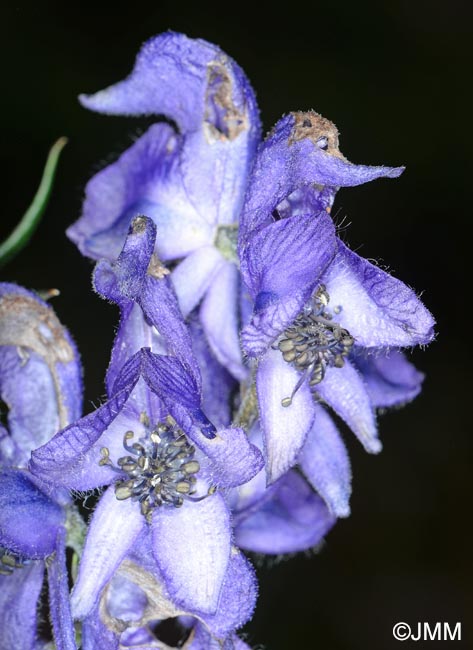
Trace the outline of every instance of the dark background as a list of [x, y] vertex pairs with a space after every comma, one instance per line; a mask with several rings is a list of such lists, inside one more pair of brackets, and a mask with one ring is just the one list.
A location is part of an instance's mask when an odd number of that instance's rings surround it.
[[[159, 0], [151, 3], [117, 2], [107, 6], [57, 2], [10, 2], [1, 22], [2, 102], [2, 239], [27, 207], [36, 187], [48, 148], [61, 134], [71, 138], [61, 163], [53, 198], [33, 243], [3, 271], [3, 279], [38, 288], [58, 287], [62, 292], [53, 305], [82, 350], [85, 369], [87, 411], [103, 394], [103, 379], [117, 318], [117, 310], [94, 296], [90, 288], [91, 263], [83, 259], [62, 233], [79, 216], [84, 183], [95, 171], [130, 144], [140, 122], [91, 114], [76, 103], [78, 92], [93, 92], [126, 76], [142, 41], [169, 28], [217, 43], [243, 66], [256, 90], [266, 131], [284, 112], [313, 108], [335, 122], [341, 131], [341, 150], [352, 162], [408, 166], [397, 181], [382, 180], [338, 193], [335, 214], [351, 223], [345, 238], [366, 257], [379, 259], [419, 292], [438, 320], [438, 338], [427, 350], [414, 352], [413, 359], [427, 375], [423, 394], [406, 409], [388, 414], [380, 420], [384, 451], [379, 457], [368, 457], [355, 440], [347, 437], [353, 464], [354, 488], [351, 518], [336, 525], [320, 554], [260, 566], [261, 593], [256, 614], [247, 629], [249, 642], [274, 650], [294, 648], [348, 650], [398, 648], [390, 630], [396, 621], [463, 622], [463, 641], [440, 645], [473, 648], [471, 536], [472, 497], [471, 476], [473, 444], [467, 426], [472, 404], [469, 360], [471, 344], [470, 238], [471, 200], [465, 190], [471, 186], [471, 20], [466, 3], [435, 1], [290, 2], [279, 11], [275, 5], [195, 2], [186, 4]], [[403, 648], [423, 646], [408, 641]]]

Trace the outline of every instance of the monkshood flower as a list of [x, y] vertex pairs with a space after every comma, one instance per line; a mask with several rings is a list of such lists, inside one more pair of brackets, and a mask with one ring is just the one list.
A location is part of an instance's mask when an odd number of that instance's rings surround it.
[[122, 82], [94, 95], [80, 97], [84, 106], [103, 113], [134, 115], [164, 115], [175, 123], [160, 122], [154, 125], [114, 164], [101, 171], [88, 183], [82, 218], [67, 231], [69, 236], [86, 256], [114, 260], [121, 249], [131, 219], [141, 213], [150, 216], [158, 227], [157, 254], [165, 262], [180, 261], [173, 273], [173, 281], [185, 316], [202, 301], [201, 312], [202, 324], [218, 358], [238, 377], [244, 376], [238, 339], [237, 299], [239, 282], [235, 262], [236, 223], [242, 206], [248, 175], [260, 135], [260, 125], [253, 91], [241, 69], [217, 47], [202, 40], [192, 40], [182, 35], [169, 32], [148, 41], [139, 54], [132, 74]]
[[38, 476], [56, 485], [80, 491], [110, 485], [101, 498], [90, 526], [76, 584], [72, 595], [73, 611], [77, 618], [85, 618], [96, 605], [101, 592], [127, 553], [131, 552], [141, 535], [150, 533], [153, 558], [164, 580], [166, 591], [173, 602], [189, 611], [210, 614], [216, 613], [223, 582], [229, 567], [231, 552], [230, 511], [220, 490], [246, 483], [263, 467], [263, 460], [259, 450], [249, 442], [242, 428], [215, 429], [201, 410], [201, 396], [195, 376], [175, 357], [155, 355], [147, 348], [139, 350], [118, 372], [109, 400], [95, 411], [59, 433], [48, 444], [32, 453], [31, 469]]
[[70, 610], [65, 548], [66, 524], [66, 508], [70, 502], [67, 494], [60, 490], [52, 490], [25, 469], [32, 450], [48, 441], [56, 431], [80, 416], [82, 395], [81, 384], [81, 370], [75, 345], [51, 308], [36, 295], [16, 285], [1, 283], [0, 288], [0, 396], [8, 408], [7, 427], [0, 430], [0, 648], [37, 648], [37, 613], [46, 565], [48, 574], [49, 608], [57, 650], [72, 650], [76, 647]]
[[157, 227], [156, 251], [161, 261], [178, 263], [171, 275], [184, 317], [200, 305], [199, 314], [202, 325], [215, 357], [238, 379], [244, 379], [247, 370], [242, 365], [238, 334], [239, 325], [238, 302], [240, 283], [236, 263], [235, 246], [239, 216], [243, 212], [257, 212], [256, 222], [246, 225], [253, 230], [261, 220], [270, 219], [274, 208], [288, 198], [294, 202], [298, 187], [317, 184], [321, 205], [329, 209], [338, 186], [356, 185], [383, 176], [397, 176], [402, 169], [350, 165], [336, 150], [337, 133], [332, 124], [315, 114], [295, 113], [284, 119], [273, 136], [257, 150], [260, 139], [260, 123], [254, 93], [241, 68], [217, 47], [204, 41], [169, 32], [149, 40], [138, 55], [133, 72], [125, 80], [94, 95], [80, 97], [84, 106], [102, 113], [133, 115], [163, 115], [176, 125], [161, 122], [154, 125], [113, 164], [100, 171], [88, 184], [82, 216], [67, 232], [85, 255], [97, 259], [104, 257], [113, 261], [120, 251], [131, 219], [140, 214], [151, 216]]
[[172, 646], [192, 650], [205, 650], [209, 648], [246, 649], [245, 645], [233, 632], [251, 617], [256, 599], [256, 581], [249, 563], [237, 549], [232, 548], [229, 564], [223, 583], [217, 613], [205, 614], [185, 610], [174, 603], [166, 593], [165, 582], [156, 565], [151, 548], [151, 537], [149, 530], [137, 543], [131, 553], [124, 559], [119, 568], [102, 593], [99, 603], [83, 621], [83, 650], [93, 650], [99, 647], [103, 650], [109, 650], [121, 647], [151, 647], [159, 641], [159, 648], [170, 648], [169, 632], [167, 637], [161, 633], [164, 623], [164, 634], [167, 624], [173, 624], [175, 640]]
[[241, 240], [242, 274], [254, 303], [253, 317], [242, 333], [243, 348], [248, 355], [259, 359], [256, 380], [259, 408], [267, 455], [268, 481], [273, 482], [294, 464], [315, 421], [317, 402], [324, 401], [348, 424], [369, 452], [376, 453], [382, 448], [377, 435], [374, 407], [362, 376], [351, 360], [352, 356], [378, 355], [381, 350], [427, 344], [432, 340], [434, 320], [414, 292], [400, 281], [356, 254], [337, 238], [326, 211], [302, 213], [267, 222], [259, 218], [260, 208], [255, 205], [245, 216], [247, 239]]

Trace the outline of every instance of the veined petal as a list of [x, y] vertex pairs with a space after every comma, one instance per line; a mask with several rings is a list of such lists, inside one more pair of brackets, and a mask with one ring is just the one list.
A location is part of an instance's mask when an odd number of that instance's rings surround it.
[[79, 570], [78, 578], [72, 593], [71, 604], [74, 617], [81, 619], [87, 616], [94, 607], [104, 586], [109, 581], [122, 560], [146, 524], [145, 520], [140, 510], [139, 504], [129, 499], [118, 501], [112, 486], [102, 496], [94, 512], [87, 536]]
[[242, 216], [241, 240], [247, 239], [250, 232], [272, 222], [272, 211], [297, 189], [306, 185], [312, 184], [314, 193], [320, 194], [328, 186], [334, 189], [333, 196], [338, 186], [356, 186], [383, 176], [392, 178], [400, 175], [404, 168], [373, 167], [349, 163], [338, 150], [338, 132], [332, 123], [313, 112], [289, 114], [280, 120], [259, 148], [249, 188], [244, 212]]
[[[101, 438], [112, 426], [118, 415], [127, 422], [128, 411], [122, 412], [140, 377], [142, 356], [139, 352], [126, 363], [115, 383], [116, 392], [110, 400], [93, 412], [57, 434], [47, 443], [32, 453], [30, 464], [30, 471], [43, 480], [57, 485], [80, 490], [88, 489], [110, 483], [112, 475], [110, 469], [97, 465], [100, 458], [99, 447], [95, 455], [89, 453], [97, 443], [102, 446], [110, 442], [109, 437]], [[137, 422], [138, 416], [131, 405], [131, 414]], [[124, 434], [115, 436], [118, 444], [120, 444]], [[118, 422], [124, 432], [123, 422]]]
[[271, 344], [297, 316], [309, 299], [312, 292], [312, 286], [308, 286], [284, 300], [279, 300], [276, 294], [262, 292], [258, 294], [254, 312], [249, 323], [243, 328], [241, 335], [242, 349], [251, 357], [258, 357], [265, 353], [267, 349]]
[[154, 510], [152, 527], [153, 533], [153, 554], [164, 577], [168, 592], [175, 602], [188, 610], [212, 614], [216, 612], [222, 587], [230, 556], [230, 529], [229, 512], [222, 497], [217, 493], [197, 503], [186, 503], [180, 508], [162, 508]]
[[206, 292], [212, 281], [222, 269], [225, 263], [223, 258], [214, 246], [206, 246], [200, 248], [190, 255], [185, 258], [175, 269], [172, 274], [172, 280], [183, 316], [187, 317], [192, 310], [199, 304]]
[[240, 248], [242, 276], [256, 302], [256, 310], [260, 311], [257, 297], [262, 294], [274, 294], [281, 300], [308, 286], [314, 286], [334, 256], [336, 249], [335, 225], [326, 212], [278, 220], [256, 233]]
[[327, 367], [324, 379], [317, 386], [317, 392], [328, 405], [342, 418], [355, 434], [369, 453], [377, 453], [381, 451], [382, 446], [377, 434], [377, 427], [373, 407], [366, 387], [361, 376], [349, 361], [345, 361], [344, 367], [340, 368]]
[[37, 615], [38, 603], [43, 582], [44, 566], [44, 561], [36, 561], [15, 571], [10, 575], [0, 577], [0, 647], [7, 649], [35, 650], [37, 635]]
[[64, 515], [62, 508], [42, 492], [29, 478], [26, 472], [21, 470], [8, 470], [0, 472], [0, 545], [14, 553], [30, 559], [43, 558], [52, 553], [56, 547], [56, 540], [59, 530], [63, 523]]
[[66, 562], [65, 529], [63, 527], [57, 537], [55, 553], [48, 564], [48, 578], [50, 609], [50, 613], [53, 629], [55, 642], [57, 650], [76, 650], [75, 635], [69, 600], [69, 592], [67, 566]]
[[420, 392], [425, 375], [419, 371], [408, 361], [403, 353], [397, 350], [386, 350], [370, 355], [361, 354], [354, 357], [353, 361], [362, 374], [372, 403], [377, 408], [384, 408], [403, 405], [415, 398]]
[[319, 543], [335, 523], [336, 519], [328, 510], [322, 499], [317, 495], [302, 477], [293, 471], [289, 471], [270, 488], [270, 498], [265, 498], [259, 507], [255, 504], [247, 512], [243, 511], [236, 516], [235, 539], [238, 545], [245, 550], [274, 555], [299, 551], [308, 549]]
[[150, 388], [164, 403], [173, 417], [191, 437], [195, 429], [197, 436], [202, 432], [209, 438], [214, 437], [215, 428], [202, 411], [200, 389], [193, 375], [176, 359], [172, 357], [155, 355], [145, 348], [142, 353], [145, 364], [144, 379]]
[[220, 267], [218, 275], [214, 278], [206, 294], [200, 310], [200, 318], [210, 346], [218, 361], [231, 372], [236, 379], [243, 380], [249, 372], [243, 365], [239, 336], [239, 320], [238, 316], [239, 288], [240, 277], [236, 267], [232, 262], [227, 262]]
[[273, 483], [295, 464], [297, 457], [311, 427], [315, 416], [313, 399], [307, 382], [303, 383], [293, 397], [291, 406], [282, 407], [282, 400], [291, 396], [299, 380], [300, 376], [294, 368], [284, 361], [279, 350], [269, 350], [265, 357], [259, 362], [256, 381], [261, 425], [267, 459], [267, 477], [268, 483]]
[[356, 254], [339, 241], [337, 255], [325, 274], [323, 281], [330, 295], [330, 303], [335, 306], [341, 306], [342, 310], [338, 319], [341, 323], [355, 338], [357, 344], [366, 347], [381, 347], [410, 346], [429, 343], [433, 338], [434, 319], [413, 291], [403, 283]]
[[308, 435], [299, 459], [300, 466], [308, 480], [324, 500], [332, 513], [338, 517], [346, 517], [350, 515], [349, 499], [351, 495], [351, 469], [348, 454], [342, 439], [332, 419], [322, 406], [315, 405], [316, 415], [313, 426]]

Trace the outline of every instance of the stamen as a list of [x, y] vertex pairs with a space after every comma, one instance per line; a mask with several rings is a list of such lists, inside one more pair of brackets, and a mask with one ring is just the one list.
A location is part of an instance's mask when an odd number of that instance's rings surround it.
[[[325, 286], [321, 285], [317, 291], [296, 318], [290, 327], [285, 330], [277, 345], [283, 356], [284, 360], [292, 365], [302, 374], [290, 396], [285, 398], [281, 401], [282, 407], [289, 407], [295, 395], [305, 380], [309, 378], [309, 386], [313, 393], [317, 386], [324, 378], [327, 367], [342, 368], [345, 360], [354, 345], [354, 339], [347, 330], [334, 321], [332, 312], [327, 309], [330, 298]], [[337, 306], [332, 310], [335, 315], [341, 313], [341, 307]]]
[[12, 553], [6, 549], [0, 547], [0, 575], [11, 575], [14, 571], [16, 569], [22, 568], [27, 565], [31, 562], [31, 560], [25, 559], [14, 553]]
[[115, 466], [111, 461], [109, 449], [105, 447], [101, 450], [102, 457], [98, 465], [105, 465], [120, 473], [122, 478], [115, 483], [115, 495], [118, 500], [131, 499], [140, 503], [142, 514], [149, 520], [154, 508], [164, 505], [178, 507], [182, 506], [185, 500], [198, 501], [207, 496], [194, 498], [196, 479], [195, 475], [200, 471], [199, 462], [194, 458], [195, 447], [189, 443], [186, 437], [172, 418], [168, 417], [156, 425], [153, 430], [149, 430], [149, 419], [143, 413], [139, 421], [148, 429], [145, 436], [132, 443], [135, 434], [128, 430], [123, 437], [123, 446], [130, 455], [119, 457]]

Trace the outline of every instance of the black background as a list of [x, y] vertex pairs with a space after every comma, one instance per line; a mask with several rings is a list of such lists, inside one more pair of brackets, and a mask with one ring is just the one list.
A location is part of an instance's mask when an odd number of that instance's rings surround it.
[[[467, 3], [436, 1], [290, 2], [278, 9], [276, 5], [196, 2], [187, 4], [158, 0], [152, 3], [115, 1], [112, 5], [54, 2], [11, 2], [1, 21], [2, 133], [2, 238], [30, 203], [49, 147], [61, 134], [71, 138], [61, 163], [53, 198], [37, 234], [23, 254], [3, 270], [3, 279], [35, 288], [58, 287], [62, 292], [53, 305], [82, 350], [85, 371], [87, 411], [104, 394], [103, 379], [117, 318], [116, 310], [92, 294], [90, 286], [91, 265], [64, 236], [64, 229], [79, 216], [84, 184], [95, 171], [130, 144], [140, 122], [91, 114], [75, 101], [79, 92], [93, 92], [126, 76], [142, 41], [169, 28], [217, 43], [243, 67], [256, 90], [266, 131], [286, 111], [313, 108], [335, 122], [341, 131], [341, 150], [352, 162], [408, 166], [399, 180], [383, 180], [338, 193], [335, 215], [352, 223], [344, 238], [364, 256], [382, 261], [399, 277], [419, 291], [438, 321], [438, 338], [427, 350], [414, 352], [413, 359], [427, 375], [423, 393], [411, 406], [381, 418], [382, 455], [370, 457], [347, 435], [353, 465], [354, 487], [351, 518], [336, 525], [320, 554], [262, 565], [258, 570], [262, 586], [255, 616], [247, 628], [249, 642], [274, 650], [294, 648], [348, 650], [399, 648], [390, 631], [396, 621], [463, 622], [463, 642], [425, 643], [429, 646], [473, 647], [473, 598], [471, 560], [472, 442], [467, 425], [471, 410], [470, 362], [471, 334], [470, 247], [471, 199], [467, 192], [472, 183], [471, 22]], [[403, 648], [424, 646], [407, 642]]]

